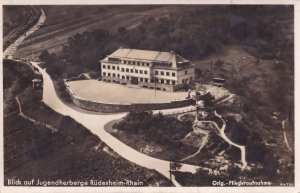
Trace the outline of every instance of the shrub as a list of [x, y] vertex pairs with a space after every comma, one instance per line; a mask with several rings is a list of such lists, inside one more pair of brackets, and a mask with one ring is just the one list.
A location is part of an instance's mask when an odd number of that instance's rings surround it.
[[180, 121], [174, 117], [167, 117], [160, 114], [154, 114], [150, 111], [130, 111], [122, 121], [112, 126], [126, 132], [135, 134], [139, 134], [144, 135], [146, 139], [154, 139], [157, 143], [161, 144], [177, 146], [179, 147], [181, 144], [180, 140], [187, 134], [192, 131], [192, 121], [189, 120], [185, 121]]

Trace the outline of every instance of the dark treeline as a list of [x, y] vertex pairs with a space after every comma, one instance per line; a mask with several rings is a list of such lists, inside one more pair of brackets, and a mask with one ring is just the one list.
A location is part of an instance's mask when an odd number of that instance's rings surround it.
[[30, 18], [31, 17], [30, 8], [27, 6], [19, 6], [21, 5], [13, 6], [9, 6], [5, 5], [4, 7], [3, 5], [3, 36], [5, 36], [9, 34], [10, 32], [18, 27], [26, 24]]
[[245, 49], [253, 54], [263, 58], [277, 58], [285, 60], [293, 67], [293, 29], [290, 30], [287, 28], [293, 24], [293, 6], [274, 5], [270, 6], [256, 5], [244, 5], [224, 6], [203, 5], [199, 6], [179, 6], [177, 10], [163, 17], [147, 17], [137, 27], [130, 29], [121, 26], [116, 32], [112, 32], [99, 29], [78, 34], [68, 39], [68, 44], [65, 45], [59, 57], [63, 60], [72, 64], [76, 69], [72, 68], [72, 74], [79, 72], [83, 68], [87, 70], [92, 70], [99, 69], [99, 60], [103, 58], [120, 47], [124, 47], [151, 50], [174, 51], [187, 58], [193, 60], [199, 60], [220, 49], [223, 45], [234, 44], [242, 45]]

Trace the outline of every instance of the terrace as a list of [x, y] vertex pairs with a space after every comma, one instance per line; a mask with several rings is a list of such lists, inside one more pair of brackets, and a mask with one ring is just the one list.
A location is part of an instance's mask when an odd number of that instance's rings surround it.
[[81, 98], [94, 101], [96, 102], [112, 104], [126, 104], [149, 103], [168, 103], [172, 101], [176, 101], [183, 100], [188, 96], [188, 92], [166, 92], [158, 90], [154, 90], [142, 88], [132, 88], [125, 86], [117, 84], [108, 83], [100, 81], [94, 80], [82, 80], [80, 81], [72, 81], [68, 82], [68, 84], [75, 95]]

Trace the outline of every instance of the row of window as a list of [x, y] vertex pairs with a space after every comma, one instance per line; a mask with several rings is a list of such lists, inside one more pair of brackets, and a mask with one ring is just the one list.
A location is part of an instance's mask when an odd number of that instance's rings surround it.
[[[148, 71], [146, 70], [128, 69], [130, 68], [121, 68], [121, 71], [124, 72], [136, 73], [143, 74], [148, 74]], [[117, 67], [108, 65], [107, 68], [108, 69], [116, 70], [120, 70], [120, 68], [118, 65]], [[101, 66], [104, 68], [102, 69], [106, 69], [106, 66], [105, 65]]]
[[[117, 77], [124, 80], [130, 80], [130, 76], [121, 75], [123, 76], [119, 75], [121, 74], [109, 73], [103, 72], [103, 76], [108, 76]], [[139, 78], [139, 81], [143, 82], [147, 82], [150, 80], [147, 78]]]
[[114, 58], [109, 58], [108, 61], [111, 62], [118, 63], [122, 62], [120, 63], [124, 64], [134, 65], [148, 67], [151, 65], [149, 64], [151, 63], [147, 62], [134, 61], [122, 60]]
[[[121, 75], [123, 76], [119, 75], [121, 74], [109, 73], [103, 72], [103, 76], [108, 76], [117, 77], [124, 80], [130, 80], [130, 76]], [[177, 83], [173, 80], [168, 80], [155, 78], [155, 82], [157, 83], [166, 84], [174, 84]], [[147, 78], [139, 78], [139, 81], [142, 82], [149, 82], [149, 79]], [[154, 80], [151, 80], [152, 83], [154, 83]]]
[[[170, 73], [174, 78], [176, 76], [175, 72], [169, 73], [171, 72], [160, 71], [160, 72], [157, 70], [155, 70], [155, 75], [163, 75], [170, 76]], [[188, 73], [188, 72], [186, 69], [184, 73], [185, 73], [186, 76]]]
[[160, 79], [155, 78], [155, 80], [157, 83], [166, 84], [173, 84], [174, 86], [175, 82], [174, 80], [170, 80]]
[[[110, 73], [103, 72], [103, 76], [109, 76], [116, 77], [120, 78], [120, 74]], [[122, 77], [123, 77], [123, 76], [122, 75]]]
[[[117, 70], [115, 69], [119, 70], [119, 66], [115, 67], [117, 66], [113, 66], [107, 65], [107, 69]], [[102, 68], [105, 69], [106, 69], [106, 65], [102, 65]]]
[[[102, 68], [105, 69], [119, 70], [121, 69], [122, 72], [124, 72], [137, 73], [142, 74], [148, 74], [148, 71], [144, 70], [131, 69], [127, 68], [121, 68], [118, 66], [102, 65]], [[155, 75], [162, 75], [175, 77], [176, 75], [176, 73], [174, 72], [168, 72], [155, 70]], [[187, 74], [187, 71], [185, 71], [185, 74]]]
[[133, 61], [129, 61], [123, 60], [122, 63], [125, 64], [134, 65], [141, 66], [145, 66], [149, 67], [150, 65], [151, 64], [147, 62]]
[[163, 75], [170, 76], [170, 73], [174, 78], [176, 76], [175, 72], [169, 73], [171, 72], [160, 71], [160, 72], [157, 70], [155, 70], [155, 75]]

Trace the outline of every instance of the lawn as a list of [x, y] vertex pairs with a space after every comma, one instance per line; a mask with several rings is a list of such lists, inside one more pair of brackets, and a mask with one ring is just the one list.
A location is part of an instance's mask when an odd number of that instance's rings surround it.
[[72, 81], [68, 82], [71, 89], [77, 96], [84, 99], [88, 99], [93, 101], [105, 103], [129, 104], [136, 103], [168, 103], [172, 101], [185, 99], [189, 94], [186, 92], [174, 92], [174, 93], [148, 89], [142, 88], [130, 88], [122, 85], [94, 80], [82, 80], [80, 81]]

